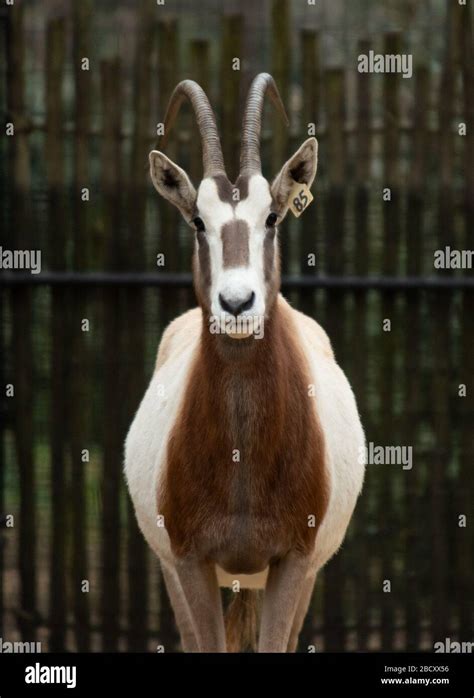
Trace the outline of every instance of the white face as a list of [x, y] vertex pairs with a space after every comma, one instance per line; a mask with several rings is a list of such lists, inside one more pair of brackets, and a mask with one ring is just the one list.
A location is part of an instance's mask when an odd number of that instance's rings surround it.
[[283, 219], [288, 209], [288, 200], [296, 182], [310, 187], [316, 174], [318, 141], [313, 137], [307, 139], [281, 169], [270, 186], [262, 174], [240, 175], [235, 184], [231, 184], [224, 172], [203, 178], [197, 193], [185, 171], [158, 150], [150, 152], [150, 172], [153, 183], [158, 192], [179, 209], [186, 221], [196, 229], [196, 240], [194, 267], [194, 281], [199, 302], [204, 312], [211, 320], [210, 332], [225, 333], [236, 339], [251, 335], [263, 337], [265, 318], [269, 317], [279, 289], [279, 265], [276, 223]]
[[203, 291], [206, 295], [214, 330], [237, 339], [261, 332], [266, 311], [267, 292], [270, 275], [276, 264], [276, 228], [268, 225], [272, 207], [272, 198], [268, 182], [260, 174], [254, 174], [238, 188], [224, 182], [225, 186], [214, 178], [204, 178], [199, 188], [196, 204], [196, 215], [203, 223], [204, 231], [198, 231], [196, 243], [201, 285], [205, 278]]

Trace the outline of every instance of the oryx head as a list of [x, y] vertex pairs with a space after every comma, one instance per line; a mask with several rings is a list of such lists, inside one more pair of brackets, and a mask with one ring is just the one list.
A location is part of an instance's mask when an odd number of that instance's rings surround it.
[[165, 139], [185, 97], [189, 99], [194, 110], [202, 141], [203, 178], [196, 191], [186, 172], [161, 152], [155, 150], [150, 153], [151, 178], [157, 191], [177, 207], [195, 232], [194, 282], [198, 300], [207, 318], [232, 337], [241, 338], [256, 330], [271, 311], [276, 299], [280, 284], [277, 226], [287, 213], [289, 195], [296, 182], [311, 186], [317, 169], [317, 142], [315, 138], [308, 138], [281, 169], [271, 184], [262, 176], [260, 150], [261, 121], [265, 94], [269, 96], [288, 123], [284, 107], [273, 79], [269, 74], [261, 73], [253, 80], [248, 95], [243, 122], [239, 177], [233, 185], [228, 179], [225, 170], [220, 140], [213, 111], [204, 92], [195, 81], [185, 80], [179, 83], [171, 96], [164, 122]]

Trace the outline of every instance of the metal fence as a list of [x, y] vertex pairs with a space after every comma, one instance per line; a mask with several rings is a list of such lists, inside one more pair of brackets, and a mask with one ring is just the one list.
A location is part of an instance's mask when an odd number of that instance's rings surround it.
[[[4, 10], [6, 123], [14, 126], [14, 135], [2, 137], [2, 248], [41, 250], [42, 273], [1, 271], [3, 376], [0, 510], [6, 517], [0, 540], [0, 635], [5, 639], [40, 639], [49, 650], [173, 649], [178, 640], [156, 560], [146, 548], [136, 525], [122, 477], [123, 440], [150, 375], [160, 334], [171, 319], [195, 303], [189, 274], [193, 239], [172, 209], [151, 191], [145, 166], [171, 88], [183, 77], [193, 77], [214, 95], [230, 173], [236, 170], [246, 72], [231, 69], [245, 38], [245, 25], [240, 15], [222, 16], [220, 35], [208, 40], [180, 34], [181, 18], [157, 14], [152, 2], [139, 4], [134, 65], [112, 56], [83, 71], [83, 58], [94, 53], [91, 3], [73, 1], [71, 15], [49, 19], [44, 36], [44, 64], [35, 67], [44, 79], [44, 119], [38, 119], [29, 106], [28, 50], [22, 3]], [[274, 75], [291, 116], [291, 131], [267, 117], [263, 138], [264, 170], [275, 173], [315, 123], [321, 154], [313, 204], [299, 221], [286, 221], [280, 232], [285, 293], [295, 306], [322, 322], [356, 394], [370, 443], [413, 446], [413, 468], [369, 464], [364, 490], [343, 548], [320, 575], [301, 641], [301, 649], [428, 649], [446, 637], [472, 640], [474, 544], [472, 402], [474, 311], [472, 271], [433, 268], [434, 251], [472, 247], [473, 163], [472, 21], [470, 7], [447, 1], [441, 75], [414, 50], [415, 76], [407, 82], [398, 74], [354, 73], [353, 66], [325, 67], [321, 58], [322, 33], [294, 25], [290, 1], [274, 0], [269, 6], [266, 67]], [[199, 180], [200, 146], [189, 115], [185, 115], [166, 151]], [[404, 32], [390, 32], [373, 39], [361, 34], [353, 60], [376, 45], [385, 54], [403, 53]]]

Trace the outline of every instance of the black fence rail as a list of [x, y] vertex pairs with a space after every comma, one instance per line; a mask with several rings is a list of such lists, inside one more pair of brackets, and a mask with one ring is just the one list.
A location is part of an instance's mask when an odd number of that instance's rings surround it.
[[[0, 277], [0, 286], [90, 286], [94, 287], [111, 286], [172, 287], [189, 288], [194, 284], [191, 272], [171, 273], [122, 272], [117, 273], [97, 272], [88, 273], [78, 272], [44, 272], [39, 276], [33, 276], [29, 273], [25, 273], [17, 272], [4, 272]], [[354, 290], [360, 289], [399, 290], [417, 290], [422, 289], [449, 290], [462, 289], [466, 290], [474, 288], [474, 278], [466, 276], [433, 277], [405, 276], [385, 277], [363, 276], [322, 276], [302, 275], [286, 275], [282, 277], [281, 284], [284, 289], [296, 289], [301, 288], [324, 289], [328, 288]]]

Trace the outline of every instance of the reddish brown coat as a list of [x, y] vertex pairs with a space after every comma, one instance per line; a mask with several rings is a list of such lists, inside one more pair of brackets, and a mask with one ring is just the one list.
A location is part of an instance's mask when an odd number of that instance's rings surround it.
[[[314, 398], [308, 395], [309, 378], [304, 358], [295, 338], [296, 332], [288, 313], [276, 303], [262, 339], [235, 340], [210, 334], [205, 326], [179, 415], [169, 440], [166, 472], [157, 511], [163, 515], [174, 553], [178, 556], [194, 554], [200, 559], [213, 561], [232, 574], [258, 572], [290, 550], [308, 554], [314, 545], [317, 529], [327, 508], [328, 486], [324, 458], [324, 439], [314, 406]], [[314, 516], [317, 526], [310, 526], [309, 516]]]

